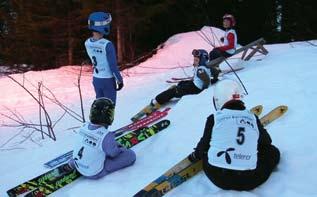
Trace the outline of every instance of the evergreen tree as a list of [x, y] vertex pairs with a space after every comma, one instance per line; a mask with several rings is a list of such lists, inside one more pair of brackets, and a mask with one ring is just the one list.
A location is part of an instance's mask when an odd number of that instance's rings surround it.
[[9, 65], [20, 64], [34, 65], [36, 69], [44, 69], [66, 65], [79, 64], [88, 58], [84, 45], [85, 40], [91, 36], [91, 32], [87, 29], [87, 20], [90, 13], [97, 11], [104, 11], [112, 13], [111, 33], [107, 38], [113, 42], [116, 47], [119, 63], [124, 65], [152, 51], [169, 37], [177, 33], [198, 30], [205, 25], [218, 27], [222, 27], [222, 16], [226, 13], [233, 13], [237, 19], [237, 30], [240, 44], [245, 44], [263, 36], [269, 42], [285, 42], [295, 40], [315, 39], [317, 31], [316, 2], [312, 0], [296, 0], [292, 1], [280, 0], [257, 1], [251, 0], [226, 0], [222, 1], [210, 0], [115, 0], [108, 1], [100, 0], [70, 0], [66, 1], [60, 0], [0, 0], [0, 63]]

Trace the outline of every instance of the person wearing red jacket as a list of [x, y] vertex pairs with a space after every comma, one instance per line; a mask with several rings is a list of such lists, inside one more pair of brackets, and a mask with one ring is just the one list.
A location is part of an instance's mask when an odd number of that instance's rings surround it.
[[224, 37], [221, 38], [222, 43], [223, 41], [223, 46], [217, 47], [214, 48], [209, 54], [209, 60], [211, 61], [217, 58], [222, 56], [224, 57], [228, 57], [234, 54], [237, 47], [237, 35], [234, 29], [234, 27], [236, 23], [234, 16], [230, 14], [225, 14], [223, 17], [223, 26], [225, 30], [225, 34]]

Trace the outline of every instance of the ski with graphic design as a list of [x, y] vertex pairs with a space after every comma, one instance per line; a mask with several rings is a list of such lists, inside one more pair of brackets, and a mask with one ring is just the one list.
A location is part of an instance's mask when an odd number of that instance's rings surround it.
[[[8, 195], [11, 196], [25, 195], [31, 197], [41, 196], [45, 196], [50, 194], [79, 178], [81, 176], [76, 170], [71, 168], [68, 164], [64, 164], [43, 174], [30, 180], [19, 185], [7, 191]], [[149, 127], [144, 127], [121, 136], [115, 140], [127, 148], [130, 148], [149, 138], [154, 135], [166, 128], [170, 125], [170, 120], [162, 120]]]
[[140, 111], [131, 118], [131, 121], [134, 122], [138, 121], [139, 120], [144, 116], [148, 116], [155, 112], [156, 111], [161, 107], [159, 103], [153, 104], [151, 103], [146, 106]]
[[143, 118], [126, 126], [116, 130], [113, 132], [116, 132], [116, 136], [118, 136], [128, 131], [130, 131], [138, 129], [146, 126], [151, 124], [160, 119], [168, 115], [168, 111], [169, 112], [171, 108], [168, 107], [163, 110], [164, 111], [159, 111], [159, 110], [152, 113], [150, 115]]
[[118, 138], [117, 141], [118, 142], [124, 146], [128, 148], [129, 148], [139, 143], [156, 134], [169, 126], [170, 122], [169, 120], [163, 120], [159, 122], [150, 127], [147, 127], [139, 129], [135, 131], [132, 131]]
[[279, 106], [275, 108], [265, 115], [260, 119], [263, 126], [265, 126], [269, 124], [275, 120], [279, 118], [288, 111], [288, 106], [282, 105], [280, 106]]
[[[184, 159], [151, 183], [134, 195], [134, 197], [157, 197], [162, 196], [166, 193], [184, 182], [195, 175], [202, 170], [202, 161], [192, 162], [187, 158]], [[261, 123], [265, 126], [280, 117], [288, 110], [288, 106], [278, 106], [260, 119]], [[258, 116], [262, 111], [263, 107], [261, 105], [255, 107], [250, 110]]]
[[[148, 194], [146, 191], [150, 191], [151, 190], [156, 186], [163, 182], [173, 175], [179, 172], [183, 169], [187, 168], [187, 167], [193, 163], [186, 158], [180, 162], [166, 172], [148, 185], [142, 190], [137, 194], [134, 196], [142, 196], [141, 194], [145, 193]], [[262, 113], [263, 109], [263, 107], [262, 105], [258, 105], [250, 109], [250, 111], [258, 116]]]
[[[53, 187], [51, 183], [55, 181], [54, 185], [62, 185], [62, 182], [66, 182], [75, 180], [81, 176], [77, 171], [73, 169], [67, 164], [63, 164], [63, 165], [49, 171], [32, 179], [17, 186], [7, 191], [7, 194], [11, 197], [20, 196], [18, 195], [27, 196], [32, 196], [32, 193], [37, 193], [39, 187], [42, 187], [41, 191], [45, 194], [51, 192]], [[64, 181], [59, 181], [62, 177]]]
[[69, 151], [49, 161], [45, 163], [44, 164], [45, 167], [49, 168], [53, 168], [63, 163], [68, 161], [71, 157], [72, 158], [73, 153], [72, 149], [71, 151]]
[[[147, 105], [141, 110], [131, 118], [131, 121], [135, 122], [142, 118], [144, 116], [148, 116], [155, 112], [156, 111], [164, 106], [168, 106], [173, 105], [180, 100], [179, 97], [178, 99], [174, 99], [170, 100], [167, 104], [160, 105], [160, 104], [156, 102], [155, 104], [152, 103], [153, 99], [150, 104]], [[173, 85], [168, 88], [170, 89], [177, 87], [175, 86], [177, 85]]]
[[[148, 116], [141, 119], [128, 125], [114, 131], [112, 132], [116, 132], [116, 136], [119, 136], [129, 131], [136, 130], [140, 128], [144, 127], [151, 124], [168, 115], [168, 113], [171, 108], [167, 108], [162, 111], [156, 111]], [[68, 152], [61, 155], [45, 163], [44, 166], [48, 168], [53, 168], [67, 161], [71, 158], [72, 158], [73, 151], [68, 151]]]

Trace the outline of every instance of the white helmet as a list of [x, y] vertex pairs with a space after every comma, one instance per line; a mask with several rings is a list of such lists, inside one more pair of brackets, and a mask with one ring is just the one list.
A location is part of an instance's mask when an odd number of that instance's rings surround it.
[[220, 110], [223, 106], [223, 105], [229, 101], [234, 100], [242, 100], [244, 96], [245, 95], [241, 86], [239, 83], [231, 79], [224, 79], [220, 81], [214, 86], [214, 90], [213, 103], [216, 110]]

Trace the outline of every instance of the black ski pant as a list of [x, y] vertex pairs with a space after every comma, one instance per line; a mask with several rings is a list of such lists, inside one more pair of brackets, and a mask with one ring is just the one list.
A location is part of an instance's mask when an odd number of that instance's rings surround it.
[[209, 61], [211, 61], [219, 57], [224, 57], [226, 58], [231, 56], [232, 55], [226, 52], [224, 52], [217, 48], [214, 48], [211, 52], [210, 50], [209, 57]]
[[208, 178], [217, 186], [225, 190], [233, 190], [244, 191], [251, 190], [257, 187], [263, 183], [268, 179], [272, 172], [279, 162], [280, 158], [280, 152], [275, 146], [271, 145], [269, 147], [262, 149], [262, 153], [258, 153], [258, 157], [257, 168], [254, 170], [248, 170], [244, 171], [232, 170], [211, 166], [208, 162], [208, 158], [204, 158], [203, 167], [205, 173]]
[[177, 85], [176, 87], [173, 87], [166, 90], [162, 92], [155, 97], [156, 101], [161, 105], [162, 105], [168, 102], [173, 98], [180, 98], [185, 95], [196, 94], [198, 94], [203, 91], [202, 90], [195, 86], [195, 84], [190, 80], [186, 81], [180, 81]]

